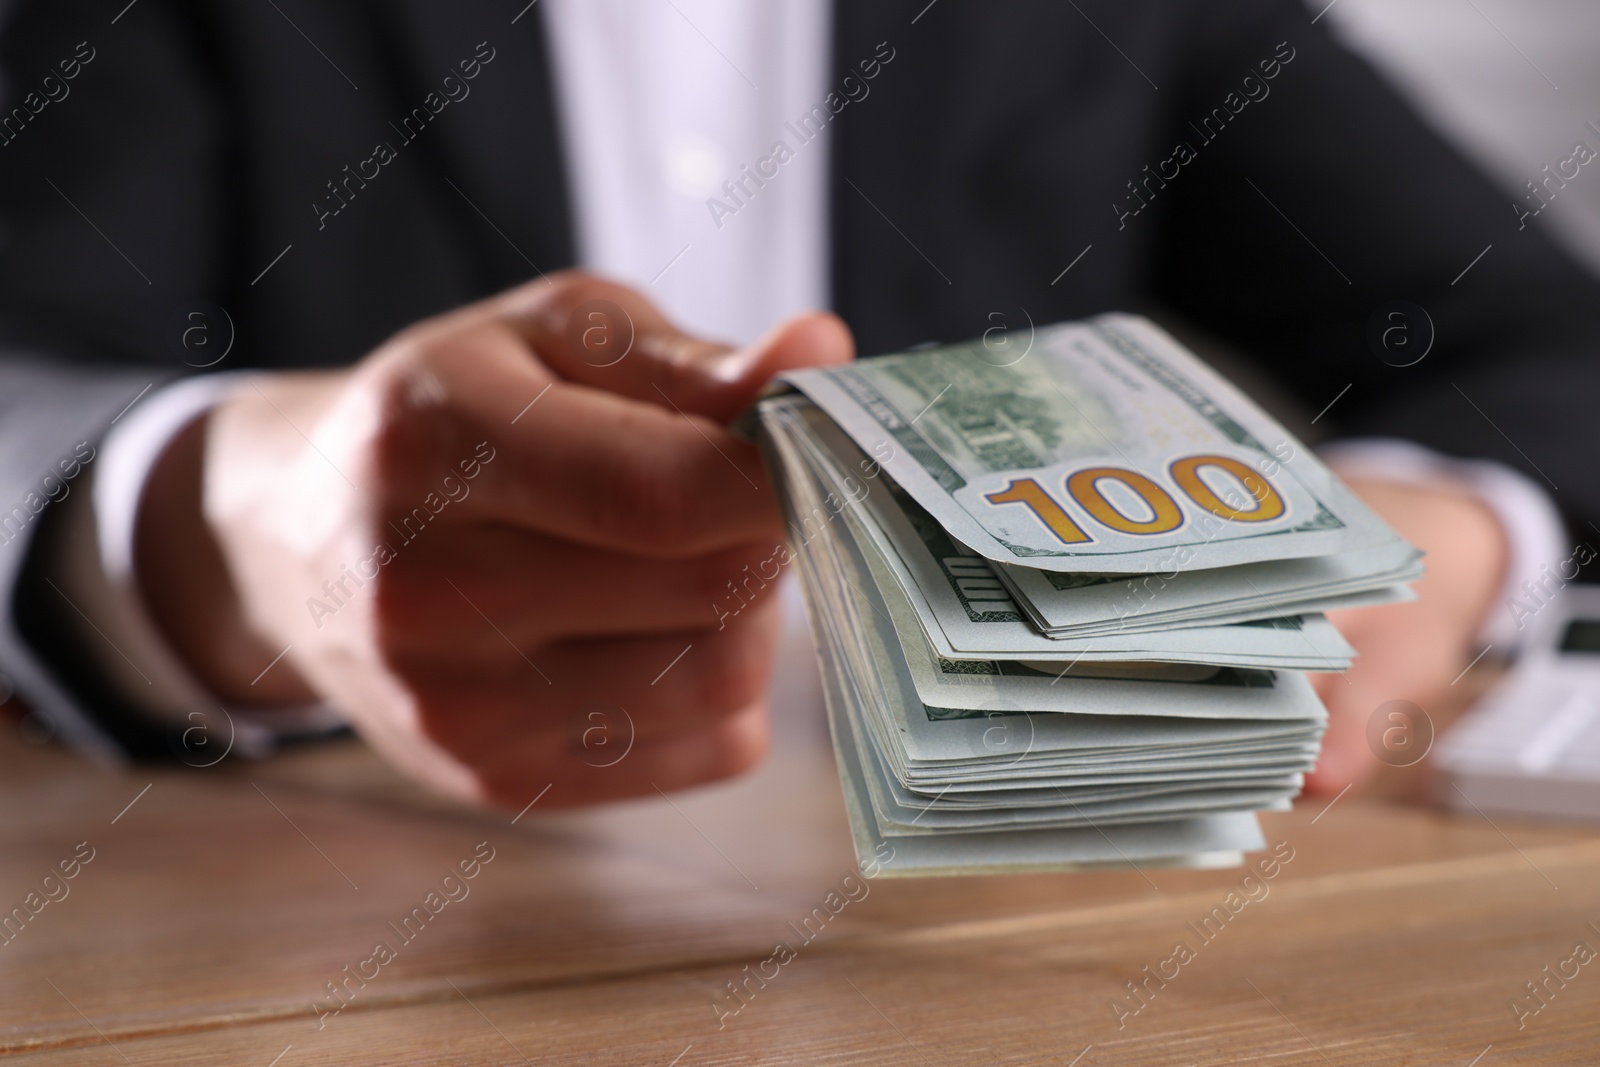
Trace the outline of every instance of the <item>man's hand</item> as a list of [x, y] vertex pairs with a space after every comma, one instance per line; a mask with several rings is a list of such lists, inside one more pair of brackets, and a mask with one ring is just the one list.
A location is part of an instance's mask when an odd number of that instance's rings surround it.
[[158, 467], [143, 504], [135, 551], [145, 597], [175, 646], [211, 689], [226, 700], [267, 704], [321, 698], [333, 702], [389, 760], [424, 783], [466, 800], [519, 808], [552, 782], [547, 804], [576, 804], [679, 788], [742, 772], [762, 756], [768, 733], [762, 704], [776, 619], [770, 597], [725, 620], [713, 606], [784, 542], [783, 526], [756, 449], [723, 429], [777, 370], [849, 360], [853, 342], [838, 319], [820, 313], [787, 321], [754, 346], [737, 352], [681, 334], [637, 293], [581, 274], [562, 274], [409, 328], [349, 371], [272, 375], [245, 387], [179, 438]]
[[1404, 538], [1427, 553], [1425, 577], [1415, 585], [1416, 601], [1330, 613], [1330, 618], [1359, 653], [1352, 670], [1344, 675], [1313, 675], [1313, 684], [1329, 709], [1330, 721], [1317, 769], [1307, 779], [1306, 792], [1331, 795], [1367, 778], [1379, 765], [1379, 756], [1368, 744], [1367, 721], [1378, 708], [1392, 700], [1408, 700], [1426, 710], [1437, 705], [1456, 677], [1481, 650], [1472, 645], [1499, 588], [1509, 556], [1506, 540], [1498, 519], [1470, 494], [1441, 488], [1426, 490], [1392, 483], [1350, 479], [1351, 488]]

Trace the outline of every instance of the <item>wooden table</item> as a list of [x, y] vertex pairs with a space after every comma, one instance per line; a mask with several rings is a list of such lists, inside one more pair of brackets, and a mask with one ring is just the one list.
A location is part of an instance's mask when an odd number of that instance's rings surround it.
[[[1600, 949], [1600, 832], [1458, 816], [1349, 796], [1266, 819], [1267, 836], [1294, 856], [1233, 915], [1226, 906], [1246, 871], [1140, 873], [856, 882], [836, 775], [816, 720], [782, 723], [775, 760], [740, 783], [594, 811], [503, 816], [463, 812], [412, 791], [353, 740], [302, 749], [267, 762], [109, 773], [7, 731], [0, 743], [0, 909], [23, 905], [29, 892], [68, 894], [42, 907], [0, 950], [0, 1048], [9, 1064], [635, 1064], [1114, 1064], [1600, 1064], [1600, 963], [1569, 963], [1576, 941]], [[425, 896], [474, 852], [494, 857], [469, 880], [447, 881], [435, 915]], [[1577, 976], [1548, 980], [1542, 1011], [1523, 987], [1549, 966]], [[50, 869], [93, 849], [70, 882], [42, 884]], [[1194, 930], [1220, 905], [1227, 920], [1207, 943]], [[415, 904], [424, 909], [409, 942], [395, 932]], [[767, 963], [781, 940], [795, 950], [787, 961]], [[1179, 940], [1193, 957], [1173, 963]]]

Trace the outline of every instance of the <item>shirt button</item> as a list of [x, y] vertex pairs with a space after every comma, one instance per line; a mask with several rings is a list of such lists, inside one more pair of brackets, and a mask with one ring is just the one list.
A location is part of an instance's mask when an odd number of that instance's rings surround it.
[[696, 135], [683, 135], [675, 138], [667, 145], [664, 162], [665, 176], [669, 188], [685, 197], [698, 198], [712, 195], [726, 178], [723, 156], [717, 146], [707, 139]]

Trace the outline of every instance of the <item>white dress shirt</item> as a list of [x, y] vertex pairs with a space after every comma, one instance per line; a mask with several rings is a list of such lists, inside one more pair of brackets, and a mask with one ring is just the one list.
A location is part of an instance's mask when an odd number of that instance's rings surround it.
[[[827, 177], [829, 139], [826, 133], [802, 145], [785, 125], [809, 112], [827, 96], [831, 0], [546, 0], [541, 6], [549, 32], [581, 264], [639, 288], [689, 332], [738, 344], [752, 342], [783, 317], [827, 305]], [[761, 185], [743, 177], [782, 140], [794, 156]], [[737, 209], [730, 216], [710, 206], [714, 200]], [[727, 194], [725, 183], [734, 183], [740, 204]]]
[[[829, 78], [830, 0], [544, 0], [537, 10], [548, 26], [581, 264], [641, 289], [684, 329], [737, 344], [753, 341], [784, 316], [828, 305], [828, 135], [800, 143], [788, 125], [824, 100]], [[137, 703], [173, 723], [211, 700], [164, 642], [145, 611], [133, 570], [132, 536], [143, 484], [165, 441], [241, 378], [218, 376], [182, 382], [148, 396], [122, 417], [102, 447], [91, 512], [78, 507], [69, 580], [108, 640], [89, 644]], [[1453, 462], [1406, 442], [1361, 442], [1341, 445], [1343, 460], [1367, 473], [1415, 484], [1458, 484], [1476, 492], [1503, 522], [1513, 546], [1507, 593], [1566, 555], [1559, 518], [1542, 489], [1499, 464]], [[776, 176], [758, 185], [746, 183], [734, 214], [714, 210], [712, 200], [732, 203], [724, 183], [736, 182], [781, 140], [793, 151]], [[294, 709], [282, 719], [296, 731], [330, 722], [329, 708]], [[260, 752], [271, 715], [245, 714], [248, 751]], [[1517, 637], [1496, 609], [1484, 637], [1506, 647]], [[105, 646], [135, 650], [145, 669], [128, 671], [130, 656], [108, 653]]]

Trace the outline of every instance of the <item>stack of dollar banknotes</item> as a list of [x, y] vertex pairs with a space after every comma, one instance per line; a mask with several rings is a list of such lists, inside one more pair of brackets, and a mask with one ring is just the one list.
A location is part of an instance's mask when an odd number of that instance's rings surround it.
[[1030, 340], [931, 348], [788, 374], [758, 406], [759, 436], [783, 498], [817, 652], [855, 848], [864, 866], [887, 875], [989, 873], [1142, 865], [1227, 866], [1265, 845], [1254, 812], [1287, 808], [1317, 759], [1327, 714], [1302, 672], [1346, 670], [1354, 653], [1323, 612], [1409, 598], [1422, 556], [1369, 510], [1305, 447], [1240, 392], [1148, 320], [1121, 314], [1039, 330]]

